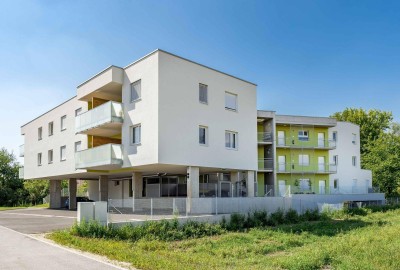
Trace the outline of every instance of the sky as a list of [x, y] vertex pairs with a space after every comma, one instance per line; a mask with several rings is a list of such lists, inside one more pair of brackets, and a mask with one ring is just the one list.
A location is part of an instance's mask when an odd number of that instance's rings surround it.
[[39, 1], [1, 0], [0, 8], [0, 145], [17, 154], [19, 145], [24, 143], [20, 132], [20, 126], [75, 95], [77, 85], [112, 64], [123, 67], [152, 51], [159, 48], [244, 79], [257, 84], [257, 109], [273, 110], [280, 114], [328, 116], [347, 107], [392, 111], [396, 121], [400, 120], [400, 1], [325, 1], [296, 0], [240, 1], [230, 0], [144, 1], [125, 0], [93, 1]]

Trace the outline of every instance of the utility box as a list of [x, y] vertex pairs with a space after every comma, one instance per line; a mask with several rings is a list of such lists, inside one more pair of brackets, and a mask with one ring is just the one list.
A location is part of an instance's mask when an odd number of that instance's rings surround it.
[[82, 222], [83, 221], [89, 222], [95, 220], [101, 224], [103, 225], [107, 225], [107, 216], [108, 218], [107, 211], [107, 202], [102, 202], [98, 201], [100, 202], [78, 202], [77, 215], [77, 220], [78, 224]]

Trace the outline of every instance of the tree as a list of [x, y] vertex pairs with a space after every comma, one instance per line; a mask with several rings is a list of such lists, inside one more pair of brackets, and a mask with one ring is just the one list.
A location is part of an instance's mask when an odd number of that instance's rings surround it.
[[335, 118], [339, 121], [345, 121], [350, 122], [356, 124], [360, 126], [360, 145], [361, 155], [366, 154], [369, 148], [368, 145], [378, 139], [381, 134], [386, 131], [391, 127], [391, 123], [393, 119], [392, 113], [384, 111], [373, 109], [367, 111], [361, 108], [347, 108], [341, 112], [334, 113], [331, 117]]
[[6, 149], [2, 148], [0, 151], [0, 205], [11, 206], [21, 204], [25, 200], [26, 192], [23, 185], [23, 180], [18, 177], [19, 166], [13, 154], [8, 152]]
[[43, 198], [47, 196], [49, 193], [49, 181], [47, 180], [26, 180], [24, 183], [24, 187], [28, 194], [27, 195], [27, 200], [28, 200], [30, 204], [34, 204], [34, 205], [42, 203]]
[[367, 145], [367, 153], [361, 157], [366, 168], [372, 169], [374, 185], [378, 185], [381, 191], [389, 195], [396, 194], [400, 185], [400, 136], [394, 131], [387, 133], [382, 133], [379, 138]]

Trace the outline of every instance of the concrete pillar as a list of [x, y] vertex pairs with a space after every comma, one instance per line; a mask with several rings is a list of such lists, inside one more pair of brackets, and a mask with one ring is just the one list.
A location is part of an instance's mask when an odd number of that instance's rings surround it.
[[99, 201], [108, 201], [108, 176], [106, 175], [101, 175], [99, 178]]
[[234, 193], [237, 193], [236, 188], [236, 184], [239, 180], [239, 172], [231, 172], [230, 176], [231, 180], [232, 187], [231, 188], [231, 197], [237, 196], [238, 195]]
[[142, 173], [140, 172], [133, 172], [132, 177], [132, 187], [133, 197], [134, 199], [141, 198], [142, 198], [143, 184], [143, 180]]
[[191, 212], [193, 208], [193, 203], [192, 198], [199, 198], [199, 167], [193, 167], [191, 166], [187, 168], [187, 200], [186, 209], [187, 213], [191, 213]]
[[255, 186], [254, 188], [255, 182], [255, 172], [253, 171], [246, 171], [246, 181], [247, 197], [254, 197], [255, 195]]
[[77, 191], [77, 180], [73, 178], [69, 179], [69, 209], [72, 210], [76, 209], [77, 207], [76, 197]]
[[50, 180], [50, 188], [49, 186], [50, 192], [50, 208], [54, 209], [61, 208], [61, 180]]

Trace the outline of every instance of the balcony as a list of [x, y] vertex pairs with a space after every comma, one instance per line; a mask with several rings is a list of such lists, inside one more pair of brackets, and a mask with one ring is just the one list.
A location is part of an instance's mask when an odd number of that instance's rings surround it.
[[265, 158], [263, 159], [259, 159], [258, 162], [258, 171], [263, 172], [272, 172], [274, 167], [273, 163], [273, 159], [271, 158]]
[[24, 179], [24, 167], [20, 167], [19, 170], [19, 177], [20, 179]]
[[75, 133], [107, 137], [111, 137], [117, 135], [121, 133], [121, 128], [123, 120], [123, 113], [122, 104], [114, 101], [110, 101], [77, 116], [75, 120]]
[[19, 157], [24, 157], [24, 144], [22, 145], [20, 145], [19, 148]]
[[108, 170], [120, 168], [123, 165], [122, 147], [120, 144], [107, 144], [81, 151], [75, 153], [75, 169], [97, 169]]
[[278, 138], [277, 141], [277, 148], [298, 148], [319, 149], [325, 149], [329, 150], [337, 148], [336, 147], [336, 141], [334, 140], [329, 139], [307, 140], [299, 140], [296, 138]]
[[277, 173], [281, 173], [302, 174], [308, 173], [317, 174], [329, 174], [336, 173], [337, 169], [337, 165], [333, 164], [326, 163], [316, 164], [311, 164], [291, 163], [278, 163]]
[[273, 140], [273, 137], [272, 132], [258, 132], [257, 137], [258, 135], [258, 143], [261, 144], [272, 144]]

